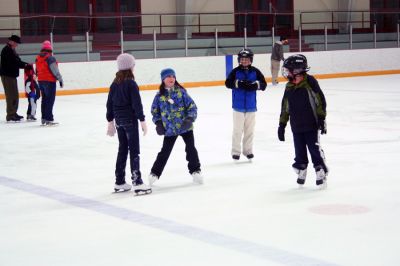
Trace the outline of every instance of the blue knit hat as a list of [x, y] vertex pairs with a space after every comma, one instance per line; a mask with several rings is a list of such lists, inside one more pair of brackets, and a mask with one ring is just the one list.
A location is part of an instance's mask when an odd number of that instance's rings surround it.
[[161, 78], [162, 81], [169, 76], [174, 76], [176, 79], [176, 76], [175, 71], [171, 68], [165, 68], [167, 69], [163, 69], [160, 74]]

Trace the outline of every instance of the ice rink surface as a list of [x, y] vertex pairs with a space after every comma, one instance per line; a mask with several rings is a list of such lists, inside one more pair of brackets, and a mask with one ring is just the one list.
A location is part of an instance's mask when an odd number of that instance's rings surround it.
[[[388, 75], [339, 79], [319, 80], [327, 100], [327, 114], [328, 134], [320, 137], [330, 171], [327, 190], [317, 190], [315, 183], [315, 174], [310, 163], [306, 184], [301, 190], [297, 187], [295, 174], [292, 169], [294, 150], [290, 126], [286, 130], [286, 142], [279, 142], [276, 134], [284, 85], [268, 86], [267, 91], [258, 93], [258, 108], [254, 145], [255, 159], [250, 163], [242, 157], [240, 163], [233, 163], [230, 156], [232, 123], [231, 92], [223, 87], [194, 88], [188, 90], [198, 107], [198, 119], [195, 123], [194, 135], [205, 179], [205, 185], [194, 185], [187, 169], [182, 138], [178, 140], [163, 174], [150, 195], [136, 197], [132, 192], [113, 194], [114, 172], [118, 140], [106, 136], [105, 105], [107, 94], [101, 94], [57, 97], [54, 109], [55, 120], [61, 123], [56, 127], [40, 127], [39, 122], [12, 124], [5, 122], [5, 100], [0, 101], [0, 266], [48, 266], [171, 265], [228, 265], [233, 266], [254, 265], [399, 265], [400, 180], [399, 175], [400, 141], [400, 75]], [[141, 93], [150, 134], [141, 138], [141, 168], [145, 182], [162, 143], [162, 137], [157, 136], [151, 120], [150, 106], [156, 91], [143, 91]], [[27, 99], [20, 99], [19, 113], [26, 116]]]

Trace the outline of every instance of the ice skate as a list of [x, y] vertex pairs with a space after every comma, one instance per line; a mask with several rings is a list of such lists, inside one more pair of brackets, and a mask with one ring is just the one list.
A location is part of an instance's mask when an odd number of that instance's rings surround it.
[[42, 120], [42, 125], [40, 126], [50, 126], [48, 127], [52, 126], [56, 126], [60, 124], [59, 123], [54, 121], [52, 121]]
[[327, 188], [327, 175], [324, 170], [324, 169], [320, 168], [322, 169], [316, 170], [316, 184], [320, 189], [324, 189]]
[[142, 177], [138, 177], [134, 182], [133, 180], [133, 190], [136, 195], [143, 195], [152, 193], [152, 191], [151, 187], [143, 183], [143, 182], [141, 178]]
[[237, 161], [239, 161], [240, 157], [240, 155], [232, 155], [232, 159], [236, 162]]
[[293, 168], [297, 175], [298, 175], [297, 182], [301, 188], [305, 183], [307, 173], [307, 169], [301, 170], [302, 169]]
[[117, 192], [121, 192], [130, 191], [132, 186], [129, 184], [125, 183], [120, 185], [115, 184], [114, 187], [114, 191]]
[[18, 123], [22, 121], [22, 117], [21, 119], [20, 116], [14, 115], [15, 116], [8, 117], [6, 118], [6, 122], [9, 123]]
[[250, 154], [246, 155], [246, 156], [250, 163], [251, 162], [252, 162], [253, 157], [254, 159], [254, 154]]
[[149, 185], [150, 187], [154, 185], [153, 184], [160, 178], [158, 176], [153, 173], [150, 173], [148, 177]]
[[38, 120], [34, 117], [36, 116], [31, 115], [27, 115], [27, 121], [30, 122], [35, 122]]
[[193, 178], [193, 182], [199, 184], [203, 184], [204, 180], [203, 175], [202, 177], [201, 171], [197, 171], [195, 172], [194, 172], [191, 174]]

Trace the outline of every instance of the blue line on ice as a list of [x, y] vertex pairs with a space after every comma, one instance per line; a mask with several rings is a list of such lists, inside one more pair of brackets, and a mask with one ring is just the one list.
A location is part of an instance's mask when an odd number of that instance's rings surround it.
[[14, 179], [0, 176], [0, 184], [7, 187], [29, 193], [66, 204], [125, 220], [138, 224], [161, 230], [162, 231], [174, 234], [188, 238], [192, 240], [196, 240], [256, 257], [285, 265], [336, 265], [331, 263], [271, 247], [214, 232], [175, 222], [162, 218], [127, 209], [122, 208], [98, 201], [89, 199], [40, 186], [28, 183]]

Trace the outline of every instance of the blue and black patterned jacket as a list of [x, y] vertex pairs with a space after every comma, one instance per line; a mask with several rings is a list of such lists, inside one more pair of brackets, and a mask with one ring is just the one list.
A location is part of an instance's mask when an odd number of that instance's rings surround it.
[[155, 124], [156, 123], [161, 120], [165, 130], [165, 136], [175, 136], [180, 135], [191, 130], [193, 130], [193, 126], [185, 130], [181, 128], [184, 118], [190, 117], [194, 123], [197, 117], [197, 107], [196, 105], [185, 89], [176, 85], [168, 91], [167, 89], [164, 95], [161, 95], [159, 91], [155, 97], [151, 106], [152, 120]]

